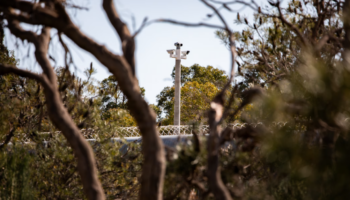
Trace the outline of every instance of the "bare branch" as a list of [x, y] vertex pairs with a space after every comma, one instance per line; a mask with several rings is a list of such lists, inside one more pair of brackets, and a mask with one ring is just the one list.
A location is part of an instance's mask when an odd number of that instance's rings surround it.
[[[121, 89], [128, 99], [129, 108], [132, 114], [135, 118], [141, 131], [143, 138], [142, 147], [144, 158], [143, 170], [141, 180], [140, 199], [162, 199], [163, 187], [163, 180], [165, 172], [165, 155], [162, 142], [159, 137], [158, 131], [156, 127], [154, 111], [150, 108], [142, 97], [137, 78], [134, 76], [134, 72], [128, 61], [131, 57], [127, 54], [120, 56], [114, 54], [105, 47], [97, 43], [93, 40], [85, 35], [80, 30], [71, 20], [65, 9], [60, 2], [56, 2], [54, 6], [54, 10], [47, 9], [46, 11], [37, 6], [39, 5], [27, 2], [23, 6], [20, 1], [12, 0], [0, 1], [0, 6], [5, 7], [9, 6], [28, 13], [10, 14], [6, 17], [30, 24], [42, 25], [55, 28], [60, 32], [64, 33], [68, 37], [80, 47], [94, 55], [116, 78]], [[110, 13], [110, 17], [118, 17], [116, 11], [110, 8], [106, 8]], [[126, 46], [131, 47], [134, 45], [128, 41]], [[104, 1], [107, 3], [113, 3], [110, 1]], [[66, 117], [70, 118], [68, 112]], [[75, 130], [75, 127], [68, 130]], [[62, 108], [57, 107], [57, 111]], [[85, 192], [94, 192], [95, 190]], [[99, 188], [98, 184], [95, 188]], [[89, 159], [93, 157], [88, 156]], [[119, 18], [115, 20], [121, 20]]]
[[[10, 19], [12, 24], [9, 28], [13, 34], [22, 39], [29, 39], [35, 46], [35, 55], [37, 60], [44, 72], [46, 82], [42, 81], [44, 88], [44, 93], [46, 98], [46, 102], [50, 119], [57, 128], [62, 131], [63, 134], [72, 148], [78, 163], [78, 169], [84, 188], [85, 193], [88, 199], [105, 199], [104, 193], [97, 175], [97, 170], [92, 149], [85, 139], [67, 111], [62, 102], [57, 86], [57, 78], [48, 58], [47, 54], [50, 38], [50, 27], [43, 27], [40, 35], [38, 36], [24, 30], [19, 25], [19, 21]], [[29, 73], [24, 74], [34, 77], [39, 80], [37, 77]], [[9, 70], [9, 68], [2, 68], [5, 69]], [[16, 71], [13, 68], [12, 71]], [[17, 71], [17, 73], [22, 71]]]
[[116, 9], [114, 5], [113, 0], [104, 0], [103, 3], [103, 7], [111, 23], [119, 36], [122, 43], [122, 48], [124, 55], [132, 70], [134, 77], [135, 75], [135, 57], [134, 59], [135, 43], [134, 38], [131, 34], [128, 28], [125, 23], [121, 20]]
[[113, 0], [103, 0], [103, 7], [109, 19], [109, 20], [119, 36], [122, 41], [126, 40], [129, 37], [131, 37], [131, 34], [128, 28], [125, 23], [121, 20], [119, 15], [118, 14], [114, 5]]
[[68, 47], [64, 41], [63, 40], [61, 36], [61, 33], [58, 33], [58, 35], [59, 41], [64, 49], [65, 53], [64, 59], [65, 61], [66, 68], [70, 67], [69, 66], [69, 63], [67, 62], [68, 58], [68, 54], [70, 57], [70, 62], [71, 60], [70, 64], [72, 61], [72, 56]]
[[210, 28], [219, 29], [225, 29], [225, 27], [220, 26], [211, 24], [203, 23], [192, 23], [182, 22], [174, 20], [168, 19], [157, 19], [159, 20], [154, 20], [149, 23], [160, 22], [162, 22], [169, 23], [177, 25], [193, 27], [201, 27], [201, 26]]
[[144, 19], [139, 29], [134, 33], [132, 37], [135, 38], [142, 30], [147, 24], [148, 17], [147, 19], [147, 17], [145, 18]]
[[16, 35], [16, 37], [17, 37], [23, 40], [23, 41], [26, 40], [29, 42], [34, 43], [36, 40], [37, 35], [34, 32], [30, 31], [23, 30], [20, 26], [18, 22], [19, 21], [11, 20], [11, 19], [12, 18], [8, 19], [8, 27], [10, 30], [12, 34]]
[[0, 75], [11, 74], [15, 74], [22, 77], [25, 77], [33, 79], [44, 85], [47, 85], [43, 76], [39, 74], [34, 73], [29, 71], [20, 69], [14, 66], [8, 65], [7, 65], [0, 63]]
[[223, 27], [221, 26], [204, 23], [189, 23], [166, 19], [159, 19], [154, 22], [163, 22], [170, 23], [178, 25], [194, 27], [200, 27], [202, 26], [212, 28], [225, 30], [229, 35], [229, 40], [231, 55], [231, 65], [230, 78], [222, 90], [216, 96], [210, 105], [210, 109], [208, 114], [210, 131], [207, 144], [208, 152], [208, 159], [207, 163], [208, 173], [208, 181], [210, 190], [213, 192], [216, 199], [232, 199], [229, 191], [225, 186], [221, 178], [221, 173], [219, 165], [219, 142], [220, 126], [219, 124], [222, 119], [223, 115], [224, 94], [226, 90], [231, 84], [234, 78], [234, 71], [236, 51], [233, 34], [225, 20], [216, 8], [204, 0], [202, 0], [203, 3], [214, 11], [224, 25]]
[[227, 31], [229, 35], [228, 40], [229, 38], [229, 43], [231, 55], [231, 65], [230, 74], [230, 78], [228, 82], [224, 87], [222, 90], [223, 93], [229, 86], [233, 80], [234, 78], [234, 71], [235, 63], [236, 51], [233, 34], [225, 20], [218, 10], [213, 6], [206, 1], [205, 0], [201, 0], [204, 4], [212, 9], [217, 15], [221, 21], [224, 25], [226, 31]]
[[[22, 27], [20, 27], [19, 22], [16, 20], [12, 20], [10, 17], [8, 28], [10, 29], [11, 33], [15, 35], [17, 37], [23, 40], [27, 40], [32, 43], [36, 46], [36, 49], [35, 54], [37, 58], [37, 60], [41, 65], [41, 62], [47, 62], [49, 63], [49, 60], [47, 60], [39, 59], [43, 56], [46, 56], [48, 47], [48, 42], [50, 39], [50, 34], [49, 36], [50, 30], [49, 32], [50, 28], [43, 28], [42, 31], [41, 35], [37, 35], [31, 31], [27, 31], [22, 29]], [[55, 82], [56, 81], [56, 77], [52, 69], [44, 67], [42, 67], [43, 70], [47, 77], [51, 82]], [[41, 66], [47, 66], [47, 63], [45, 65], [45, 63]], [[46, 45], [41, 45], [44, 44]]]
[[289, 27], [297, 34], [301, 41], [304, 46], [307, 46], [308, 44], [308, 42], [300, 31], [300, 30], [287, 20], [285, 18], [281, 10], [280, 4], [279, 0], [276, 6], [278, 10], [279, 14], [279, 17], [283, 23], [284, 23]]
[[243, 4], [243, 5], [248, 7], [254, 10], [257, 10], [259, 6], [257, 4], [255, 1], [245, 2], [246, 1], [237, 0], [229, 2], [224, 2], [212, 0], [209, 0], [212, 2], [218, 4], [222, 4], [223, 6], [223, 4], [227, 5], [234, 4]]
[[209, 123], [209, 134], [207, 142], [208, 154], [207, 167], [208, 183], [210, 190], [214, 193], [215, 199], [226, 200], [231, 200], [232, 198], [228, 190], [222, 181], [221, 176], [221, 172], [219, 164], [219, 156], [220, 136], [221, 128], [218, 123], [221, 119], [223, 114], [224, 109], [223, 105], [224, 101], [222, 92], [220, 92], [213, 100], [210, 105], [210, 109], [208, 113]]
[[74, 8], [75, 9], [88, 11], [89, 9], [89, 8], [77, 5], [71, 3], [63, 2], [64, 5], [69, 8]]
[[212, 9], [216, 14], [218, 16], [220, 20], [224, 25], [226, 31], [229, 31], [230, 30], [225, 20], [218, 10], [213, 6], [206, 1], [205, 0], [201, 0], [204, 4]]

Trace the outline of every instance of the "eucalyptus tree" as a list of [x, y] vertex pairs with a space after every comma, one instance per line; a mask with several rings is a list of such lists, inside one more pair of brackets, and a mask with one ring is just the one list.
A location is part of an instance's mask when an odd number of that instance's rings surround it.
[[[225, 84], [228, 80], [228, 77], [223, 70], [218, 69], [211, 66], [204, 67], [197, 64], [195, 64], [189, 67], [181, 66], [181, 81], [182, 85], [181, 102], [181, 123], [186, 124], [197, 120], [205, 115], [205, 111], [209, 108], [209, 104], [211, 100], [220, 89], [222, 89]], [[157, 97], [157, 106], [161, 108], [163, 113], [165, 117], [162, 121], [162, 125], [173, 124], [174, 106], [174, 87], [165, 87], [160, 93]], [[171, 75], [174, 82], [175, 78], [175, 67]]]

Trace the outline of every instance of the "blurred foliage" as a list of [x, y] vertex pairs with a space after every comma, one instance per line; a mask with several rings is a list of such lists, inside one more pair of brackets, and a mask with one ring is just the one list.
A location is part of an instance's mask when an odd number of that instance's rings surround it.
[[[241, 120], [248, 123], [245, 127], [237, 129], [224, 128], [221, 138], [222, 147], [220, 155], [221, 178], [234, 199], [350, 199], [350, 187], [347, 181], [350, 177], [350, 162], [347, 156], [350, 147], [348, 133], [350, 128], [348, 107], [350, 95], [349, 67], [342, 57], [342, 43], [344, 32], [341, 21], [341, 3], [337, 1], [289, 1], [286, 8], [281, 8], [283, 16], [293, 25], [285, 25], [278, 12], [279, 2], [269, 1], [270, 6], [263, 8], [258, 7], [253, 24], [238, 14], [236, 22], [247, 26], [242, 33], [235, 33], [238, 57], [238, 76], [241, 82], [236, 96], [245, 99], [242, 92], [257, 88], [263, 89], [263, 94], [254, 99], [251, 109], [243, 110]], [[205, 149], [196, 150], [196, 143], [202, 142], [194, 137], [193, 144], [180, 146], [175, 149], [168, 165], [169, 169], [166, 180], [170, 196], [174, 195], [185, 200], [189, 195], [188, 187], [196, 189], [200, 198], [213, 199], [207, 186], [206, 171]], [[227, 43], [227, 35], [225, 31], [218, 31], [217, 36]], [[296, 30], [302, 31], [302, 38], [298, 35]], [[169, 185], [176, 185], [175, 189]]]
[[0, 199], [8, 199], [10, 200], [15, 199], [35, 199], [36, 191], [35, 187], [29, 183], [31, 179], [32, 171], [30, 165], [32, 163], [32, 159], [27, 150], [20, 148], [12, 148], [11, 151], [5, 152], [7, 151], [0, 151], [0, 170], [1, 168], [0, 175]]
[[[245, 26], [242, 31], [234, 33], [238, 56], [236, 62], [238, 70], [237, 76], [241, 82], [240, 86], [241, 90], [251, 87], [258, 86], [267, 87], [274, 84], [282, 79], [292, 72], [301, 64], [300, 56], [304, 47], [310, 48], [309, 51], [314, 51], [315, 55], [325, 63], [337, 61], [340, 58], [339, 53], [341, 50], [341, 38], [343, 34], [343, 25], [340, 18], [342, 7], [338, 1], [300, 1], [295, 0], [282, 3], [287, 6], [281, 8], [282, 16], [291, 24], [289, 25], [279, 18], [280, 14], [276, 6], [281, 6], [283, 4], [271, 1], [264, 2], [269, 4], [269, 6], [263, 7], [258, 7], [252, 19], [242, 16], [238, 12], [234, 24]], [[223, 29], [216, 31], [217, 37], [222, 40], [224, 44], [228, 45], [228, 35]], [[296, 32], [301, 31], [302, 39]]]
[[[0, 109], [1, 123], [1, 139], [2, 143], [0, 147], [0, 199], [85, 199], [82, 189], [82, 185], [76, 167], [76, 162], [72, 151], [65, 139], [54, 127], [48, 118], [41, 89], [34, 81], [11, 75], [2, 76], [1, 103], [7, 105]], [[101, 117], [102, 98], [93, 95], [97, 90], [89, 78], [85, 81], [75, 77], [62, 68], [56, 71], [60, 82], [60, 90], [63, 101], [77, 125], [82, 131], [86, 138], [95, 138], [96, 142], [92, 143], [102, 184], [109, 199], [122, 198], [135, 199], [137, 195], [132, 191], [139, 187], [139, 173], [142, 163], [142, 156], [139, 144], [130, 144], [125, 151], [119, 151], [126, 141], [111, 143], [111, 137], [124, 137], [116, 134], [119, 126], [135, 126], [135, 121], [125, 109], [117, 108], [111, 112], [111, 118], [106, 120]], [[9, 140], [11, 144], [3, 143]], [[23, 80], [23, 86], [20, 85]]]
[[[85, 198], [77, 169], [73, 153], [71, 149], [60, 134], [53, 134], [51, 133], [39, 139], [30, 145], [24, 145], [20, 143], [15, 143], [0, 152], [0, 199], [83, 199]], [[112, 143], [108, 133], [106, 138], [101, 132], [98, 142], [91, 143], [94, 150], [101, 182], [107, 195], [107, 199], [114, 199], [118, 198], [129, 199], [136, 199], [138, 194], [133, 191], [138, 189], [139, 185], [140, 172], [142, 164], [142, 154], [140, 154], [140, 144], [129, 144], [126, 149], [121, 142], [116, 142]], [[101, 131], [113, 131], [108, 129], [100, 130]]]
[[[55, 128], [49, 120], [42, 87], [33, 80], [9, 74], [0, 77], [0, 199], [85, 199], [76, 166], [76, 162], [72, 151], [65, 139]], [[107, 195], [108, 199], [122, 198], [127, 199], [135, 199], [138, 194], [133, 191], [139, 187], [139, 173], [142, 163], [142, 156], [139, 144], [129, 144], [125, 151], [120, 150], [127, 141], [111, 142], [112, 137], [121, 137], [125, 135], [117, 135], [117, 129], [121, 126], [136, 126], [135, 121], [126, 108], [127, 100], [121, 103], [118, 98], [106, 101], [107, 97], [114, 98], [113, 90], [116, 83], [105, 78], [101, 85], [92, 77], [95, 72], [91, 62], [91, 67], [85, 70], [86, 79], [82, 79], [72, 74], [68, 68], [57, 68], [56, 72], [59, 89], [64, 105], [86, 138], [95, 138], [97, 142], [92, 143], [102, 184]], [[1, 40], [0, 62], [16, 66], [18, 62], [13, 55], [3, 44], [3, 40]], [[119, 107], [108, 106], [112, 102], [119, 102]], [[103, 115], [107, 110], [111, 116], [106, 119]], [[101, 89], [108, 91], [105, 95], [99, 95]], [[120, 96], [120, 91], [114, 91]], [[1, 32], [1, 39], [3, 39], [3, 32]]]

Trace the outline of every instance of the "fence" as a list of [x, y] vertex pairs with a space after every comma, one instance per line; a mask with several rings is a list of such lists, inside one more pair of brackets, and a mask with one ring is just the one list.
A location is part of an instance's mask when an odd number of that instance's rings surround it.
[[[186, 137], [191, 135], [194, 128], [196, 129], [199, 134], [209, 134], [209, 125], [202, 125], [195, 127], [191, 125], [184, 125], [178, 126], [170, 125], [168, 126], [162, 126], [158, 127], [160, 136], [163, 140], [169, 140], [176, 139], [178, 135], [182, 135]], [[140, 131], [138, 127], [120, 127], [115, 130], [116, 131], [110, 135], [115, 140], [120, 140], [120, 138], [124, 138], [128, 141], [141, 140], [141, 135]], [[99, 138], [97, 133], [92, 129], [87, 130], [83, 129], [82, 132], [86, 139], [90, 141], [95, 141]], [[236, 123], [226, 125], [234, 129], [243, 127], [247, 125], [246, 123]], [[23, 134], [23, 136], [20, 140], [24, 143], [33, 143], [28, 134]], [[277, 123], [273, 123], [273, 125], [278, 126], [284, 126], [287, 124], [283, 122], [279, 122]], [[53, 134], [49, 132], [41, 132], [40, 135]], [[262, 123], [257, 123], [255, 124], [249, 124], [253, 126], [262, 125]], [[56, 133], [57, 134], [61, 133], [58, 130]], [[46, 142], [45, 138], [43, 141]]]
[[[190, 125], [182, 125], [178, 126], [172, 125], [168, 125], [170, 126], [160, 126], [159, 128], [159, 132], [161, 136], [172, 135], [185, 135], [192, 134], [192, 129], [193, 131], [194, 126]], [[117, 131], [116, 136], [131, 137], [140, 137], [141, 135], [140, 131], [138, 127], [121, 127], [117, 129]], [[198, 132], [202, 134], [206, 134], [209, 133], [209, 125], [202, 125], [197, 127]], [[232, 128], [241, 128], [247, 124], [241, 123], [237, 123], [235, 124], [229, 124], [228, 126]]]
[[[183, 135], [191, 135], [194, 128], [194, 126], [190, 125], [182, 125], [178, 126], [171, 125], [167, 126], [162, 126], [158, 127], [160, 135], [160, 136]], [[110, 135], [113, 137], [141, 137], [141, 133], [138, 127], [120, 127], [115, 130], [116, 131]], [[83, 129], [82, 132], [86, 139], [97, 139], [98, 137], [98, 133], [91, 129], [85, 130], [87, 129]], [[201, 125], [196, 127], [197, 132], [200, 134], [208, 134], [209, 132], [209, 126], [207, 125]], [[246, 125], [245, 123], [237, 123], [235, 124], [229, 124], [228, 126], [232, 128], [240, 128]], [[30, 142], [31, 140], [29, 135], [27, 134], [23, 134], [22, 141], [23, 142]], [[50, 132], [41, 132], [40, 135], [51, 134]], [[57, 131], [54, 133], [59, 134], [60, 132], [61, 131]]]

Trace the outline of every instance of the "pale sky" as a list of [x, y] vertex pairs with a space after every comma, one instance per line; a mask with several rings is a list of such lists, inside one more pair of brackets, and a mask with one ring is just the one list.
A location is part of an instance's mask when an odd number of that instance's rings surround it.
[[[156, 23], [146, 27], [142, 31], [136, 38], [136, 71], [140, 86], [146, 88], [146, 100], [150, 103], [156, 104], [156, 97], [164, 87], [173, 85], [170, 75], [175, 64], [175, 59], [170, 58], [166, 50], [175, 48], [173, 43], [178, 42], [183, 43], [182, 50], [191, 50], [186, 60], [182, 60], [181, 64], [185, 66], [190, 66], [197, 63], [203, 66], [211, 65], [217, 68], [224, 70], [228, 73], [231, 64], [229, 51], [215, 35], [215, 29], [205, 28], [191, 28], [162, 23]], [[118, 11], [123, 19], [128, 25], [131, 31], [134, 32], [134, 30], [131, 16], [134, 16], [137, 30], [145, 16], [150, 20], [162, 18], [173, 19], [180, 21], [191, 22], [206, 22], [214, 24], [221, 25], [220, 21], [215, 17], [209, 20], [206, 15], [213, 12], [198, 0], [179, 0], [175, 1], [167, 0], [120, 0], [114, 1]], [[102, 0], [92, 0], [88, 1], [78, 0], [79, 4], [88, 7], [90, 11], [80, 11], [71, 14], [74, 20], [81, 28], [84, 33], [117, 54], [121, 54], [121, 47], [119, 39], [109, 22], [102, 8]], [[73, 54], [73, 59], [79, 70], [83, 70], [89, 67], [91, 61], [98, 72], [94, 77], [98, 80], [102, 80], [110, 75], [106, 68], [99, 63], [95, 58], [88, 53], [74, 45], [68, 38], [63, 38], [69, 45]], [[16, 50], [15, 40], [13, 36], [7, 35], [6, 40], [8, 48], [16, 51], [16, 55], [20, 60], [20, 67], [37, 70], [33, 60], [27, 59], [23, 59], [27, 53], [27, 49], [20, 51]], [[230, 27], [235, 31], [240, 31], [242, 28], [235, 25], [233, 22], [236, 18], [236, 14], [230, 13], [222, 11]], [[62, 54], [62, 49], [56, 45], [50, 49], [52, 53], [59, 62], [62, 63]], [[240, 12], [241, 17], [245, 15], [250, 18], [252, 14], [251, 10], [247, 9]], [[236, 7], [231, 7], [238, 10], [242, 6]], [[32, 47], [29, 54], [32, 55]]]

